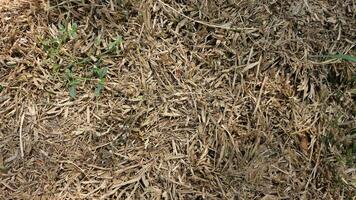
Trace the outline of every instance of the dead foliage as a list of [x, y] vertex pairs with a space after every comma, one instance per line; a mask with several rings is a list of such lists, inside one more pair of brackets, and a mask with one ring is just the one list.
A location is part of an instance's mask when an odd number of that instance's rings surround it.
[[[0, 19], [0, 198], [25, 199], [41, 198], [46, 199], [287, 199], [346, 199], [355, 197], [355, 63], [322, 57], [338, 52], [355, 56], [355, 4], [353, 0], [275, 1], [224, 0], [218, 1], [177, 0], [119, 1], [114, 0], [12, 1], [1, 0]], [[91, 70], [93, 65], [107, 69], [104, 87], [99, 96], [94, 91], [99, 80]], [[72, 78], [77, 77], [75, 98], [69, 97], [70, 80], [67, 80], [69, 65]], [[119, 35], [124, 39], [113, 51], [106, 50]], [[60, 35], [72, 31], [75, 23], [77, 27], [75, 34], [66, 36], [59, 41]], [[61, 31], [61, 25], [68, 29]]]

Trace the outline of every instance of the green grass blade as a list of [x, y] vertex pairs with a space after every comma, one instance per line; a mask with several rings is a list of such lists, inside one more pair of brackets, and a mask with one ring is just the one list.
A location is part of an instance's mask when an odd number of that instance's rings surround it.
[[328, 55], [327, 57], [338, 59], [340, 59], [352, 62], [356, 62], [356, 57], [350, 55], [340, 54], [337, 54], [333, 55]]

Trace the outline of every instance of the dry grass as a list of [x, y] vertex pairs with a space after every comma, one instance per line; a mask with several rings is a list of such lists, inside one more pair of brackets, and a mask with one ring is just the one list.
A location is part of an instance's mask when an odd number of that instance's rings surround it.
[[[356, 176], [355, 165], [355, 63], [319, 57], [338, 52], [355, 56], [356, 4], [351, 0], [278, 1], [217, 1], [175, 0], [121, 1], [109, 0], [25, 1], [1, 1], [0, 17], [0, 199], [221, 199], [355, 199]], [[100, 81], [92, 70], [93, 64], [109, 71], [103, 79], [104, 88], [98, 97], [94, 91]], [[59, 29], [59, 22], [70, 31], [74, 23], [79, 26], [76, 36], [69, 36], [58, 45], [54, 39], [64, 35]], [[106, 51], [118, 35], [123, 37], [123, 44], [117, 44], [114, 51]], [[70, 97], [69, 90], [74, 80], [76, 88], [75, 98]], [[68, 66], [72, 76], [68, 77]]]

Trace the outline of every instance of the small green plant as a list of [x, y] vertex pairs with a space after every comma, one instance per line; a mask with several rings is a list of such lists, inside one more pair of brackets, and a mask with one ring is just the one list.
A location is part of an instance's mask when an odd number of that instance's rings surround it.
[[94, 73], [97, 77], [98, 79], [99, 77], [99, 81], [95, 89], [95, 95], [98, 96], [99, 96], [101, 92], [104, 88], [105, 82], [105, 78], [107, 73], [107, 69], [106, 67], [102, 68], [99, 68], [96, 64], [93, 69]]
[[72, 69], [72, 65], [66, 69], [66, 77], [69, 83], [69, 93], [70, 97], [74, 99], [76, 97], [77, 93], [77, 87], [80, 82], [80, 79], [76, 78], [73, 74]]
[[60, 65], [58, 64], [59, 60], [63, 57], [63, 53], [61, 53], [61, 51], [63, 47], [69, 40], [76, 39], [77, 35], [78, 27], [76, 23], [67, 23], [65, 26], [61, 24], [58, 25], [58, 34], [49, 39], [38, 38], [39, 41], [42, 45], [42, 47], [48, 55], [48, 59], [46, 61], [47, 64], [51, 66], [53, 71], [56, 72], [60, 69]]
[[120, 45], [121, 45], [122, 41], [122, 37], [121, 36], [117, 36], [114, 41], [110, 43], [108, 48], [107, 49], [104, 53], [105, 54], [113, 51], [117, 51], [118, 50]]
[[69, 23], [65, 26], [61, 24], [58, 25], [58, 29], [60, 34], [59, 33], [58, 37], [54, 38], [54, 41], [58, 43], [60, 45], [65, 43], [69, 40], [71, 39], [75, 39], [77, 36], [78, 27], [76, 23]]
[[[92, 80], [93, 77], [99, 79], [94, 92], [96, 96], [100, 96], [105, 87], [106, 76], [108, 71], [108, 68], [104, 66], [99, 66], [102, 62], [103, 57], [110, 56], [119, 52], [120, 50], [120, 45], [122, 44], [123, 40], [121, 36], [117, 36], [113, 41], [108, 44], [106, 48], [94, 56], [92, 55], [88, 55], [84, 57], [80, 57], [72, 55], [66, 51], [65, 45], [67, 45], [69, 41], [73, 40], [78, 39], [78, 28], [77, 24], [73, 23], [69, 23], [65, 25], [59, 24], [58, 27], [58, 34], [52, 38], [40, 40], [43, 48], [48, 54], [47, 64], [50, 65], [55, 73], [60, 72], [64, 72], [61, 69], [62, 63], [70, 63], [65, 72], [66, 81], [69, 88], [69, 94], [72, 99], [76, 98], [77, 94], [77, 89], [78, 85], [82, 83], [83, 80]], [[85, 66], [94, 66], [91, 68], [92, 72], [88, 77], [82, 77], [79, 75], [74, 75], [84, 71], [91, 69]], [[93, 48], [99, 47], [103, 41], [100, 34], [95, 39]], [[88, 52], [94, 52], [89, 50], [88, 50]]]
[[71, 39], [75, 39], [77, 36], [78, 27], [76, 23], [69, 23], [65, 26], [61, 24], [58, 25], [58, 34], [53, 37], [54, 38], [45, 39], [39, 38], [39, 39], [45, 50], [53, 49], [57, 49], [59, 48]]
[[0, 87], [0, 92], [2, 92], [4, 88], [1, 84]]

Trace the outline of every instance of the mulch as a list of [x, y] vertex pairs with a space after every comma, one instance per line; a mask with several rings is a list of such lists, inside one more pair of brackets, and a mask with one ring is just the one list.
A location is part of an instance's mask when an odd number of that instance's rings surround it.
[[[355, 63], [325, 56], [339, 53], [355, 56], [356, 28], [356, 13], [354, 0], [274, 1], [229, 0], [209, 1], [183, 0], [70, 0], [62, 1], [20, 0], [16, 1], [0, 0], [0, 107], [0, 199], [265, 199], [351, 199], [356, 197], [355, 143], [356, 84]], [[106, 70], [102, 75], [97, 70]], [[120, 37], [122, 42], [114, 43]]]

